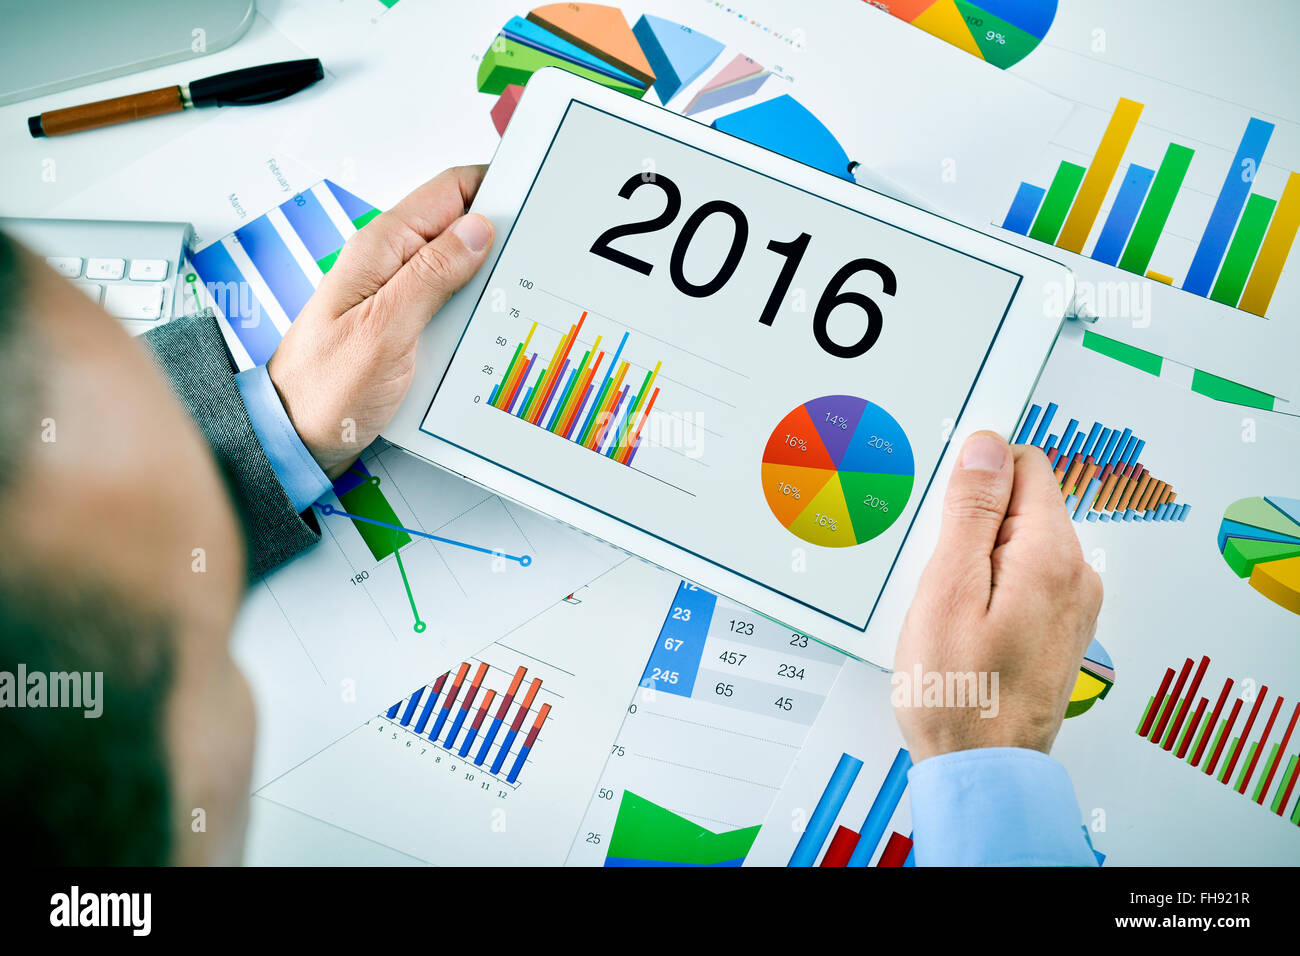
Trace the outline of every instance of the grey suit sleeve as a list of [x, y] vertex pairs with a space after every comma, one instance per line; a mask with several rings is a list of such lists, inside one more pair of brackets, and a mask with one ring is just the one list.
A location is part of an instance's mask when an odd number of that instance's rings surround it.
[[234, 366], [214, 314], [209, 310], [197, 315], [177, 319], [146, 334], [144, 338], [177, 394], [205, 436], [224, 475], [241, 517], [247, 550], [249, 578], [255, 580], [319, 541], [320, 531], [303, 516], [296, 513], [257, 438], [234, 379]]

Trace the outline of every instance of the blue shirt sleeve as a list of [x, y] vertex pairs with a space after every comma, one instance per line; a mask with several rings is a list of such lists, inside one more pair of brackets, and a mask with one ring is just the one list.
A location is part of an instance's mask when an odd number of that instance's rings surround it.
[[264, 365], [238, 373], [234, 376], [254, 431], [275, 473], [296, 511], [303, 512], [331, 488], [331, 483], [304, 445], [293, 426]]
[[919, 866], [1098, 866], [1099, 858], [1092, 849], [1068, 773], [1060, 763], [1042, 752], [1017, 748], [981, 748], [934, 756], [914, 765], [909, 774], [915, 862]]

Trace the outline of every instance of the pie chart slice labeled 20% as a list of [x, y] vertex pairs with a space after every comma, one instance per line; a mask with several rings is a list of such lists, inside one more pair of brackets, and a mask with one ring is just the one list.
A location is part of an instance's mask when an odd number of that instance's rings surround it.
[[775, 518], [794, 535], [809, 543], [826, 547], [847, 547], [861, 544], [885, 532], [905, 509], [914, 483], [914, 458], [906, 435], [896, 420], [881, 407], [856, 396], [834, 395], [810, 400], [790, 412], [771, 433], [762, 459], [762, 481], [765, 498]]

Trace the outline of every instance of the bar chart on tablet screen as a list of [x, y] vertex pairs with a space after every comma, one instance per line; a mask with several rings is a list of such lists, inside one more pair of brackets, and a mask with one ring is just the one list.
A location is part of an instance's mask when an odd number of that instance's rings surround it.
[[539, 325], [534, 321], [524, 339], [517, 345], [499, 383], [492, 388], [487, 404], [625, 465], [630, 465], [639, 447], [642, 432], [660, 391], [655, 383], [662, 365], [658, 362], [637, 381], [635, 373], [629, 378], [630, 363], [621, 359], [630, 333], [624, 332], [614, 348], [600, 349], [604, 338], [598, 334], [578, 359], [578, 336], [587, 318], [586, 311], [559, 341], [548, 363], [538, 365], [539, 351], [528, 352]]
[[709, 467], [700, 450], [709, 436], [719, 437], [718, 429], [732, 405], [722, 390], [748, 377], [720, 361], [698, 355], [658, 337], [629, 318], [598, 313], [533, 280], [521, 277], [510, 296], [511, 306], [498, 320], [498, 332], [489, 351], [481, 356], [482, 389], [473, 399], [474, 404], [483, 403], [550, 434], [555, 442], [566, 441], [641, 473], [689, 498]]

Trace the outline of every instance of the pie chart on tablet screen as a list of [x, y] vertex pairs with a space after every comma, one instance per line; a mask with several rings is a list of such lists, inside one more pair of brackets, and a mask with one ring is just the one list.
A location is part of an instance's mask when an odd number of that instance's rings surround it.
[[901, 426], [884, 408], [857, 396], [831, 395], [807, 401], [787, 414], [773, 429], [762, 458], [761, 477], [766, 502], [777, 521], [798, 538], [818, 546], [837, 548], [860, 545], [885, 532], [905, 510], [914, 482], [914, 461], [909, 441]]

